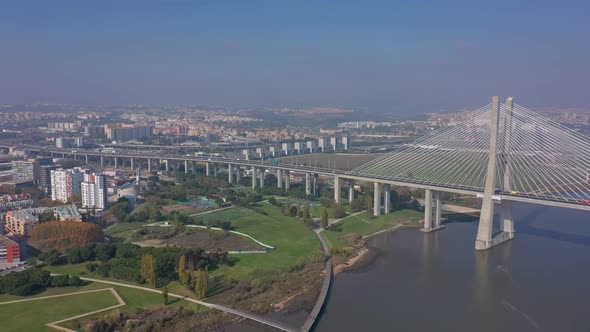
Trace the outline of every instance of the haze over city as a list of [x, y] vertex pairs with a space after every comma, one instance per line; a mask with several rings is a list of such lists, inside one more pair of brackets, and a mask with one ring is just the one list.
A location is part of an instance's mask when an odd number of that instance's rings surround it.
[[189, 1], [171, 0], [149, 1], [21, 1], [0, 3], [0, 331], [136, 332], [151, 331], [270, 332], [448, 331], [469, 332], [588, 332], [590, 287], [590, 173], [589, 4], [572, 1]]
[[590, 98], [586, 92], [590, 75], [586, 62], [590, 54], [590, 45], [585, 41], [590, 23], [585, 16], [589, 5], [582, 1], [528, 1], [524, 2], [424, 1], [408, 3], [392, 1], [317, 1], [305, 3], [290, 3], [271, 1], [224, 2], [220, 1], [104, 1], [93, 3], [74, 1], [19, 1], [2, 3], [0, 13], [0, 43], [2, 47], [0, 102], [16, 104], [43, 102], [86, 105], [139, 104], [175, 105], [184, 104], [229, 107], [341, 107], [402, 114], [455, 110], [479, 106], [493, 93], [518, 95], [527, 105], [537, 107], [589, 107]]

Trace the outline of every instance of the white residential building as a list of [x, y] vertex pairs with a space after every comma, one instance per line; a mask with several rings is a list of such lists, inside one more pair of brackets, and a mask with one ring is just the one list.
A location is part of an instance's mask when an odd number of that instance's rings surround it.
[[67, 202], [70, 197], [80, 195], [81, 193], [82, 172], [78, 167], [73, 169], [65, 169], [51, 170], [51, 188], [52, 200], [58, 200], [63, 202]]
[[106, 179], [105, 175], [101, 174], [91, 173], [84, 174], [84, 180], [81, 184], [81, 188], [82, 208], [93, 208], [101, 210], [105, 210], [107, 203], [107, 196]]

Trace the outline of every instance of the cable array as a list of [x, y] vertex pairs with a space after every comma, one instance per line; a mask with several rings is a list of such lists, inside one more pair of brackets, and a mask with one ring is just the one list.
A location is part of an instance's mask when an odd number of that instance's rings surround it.
[[[502, 103], [500, 109], [496, 165], [496, 190], [505, 195], [522, 196], [539, 199], [590, 205], [590, 138], [521, 106], [515, 104], [511, 111]], [[459, 120], [401, 147], [394, 151], [354, 169], [347, 174], [395, 181], [464, 189], [482, 192], [484, 187], [489, 153], [492, 105], [489, 104], [477, 110], [467, 113]]]

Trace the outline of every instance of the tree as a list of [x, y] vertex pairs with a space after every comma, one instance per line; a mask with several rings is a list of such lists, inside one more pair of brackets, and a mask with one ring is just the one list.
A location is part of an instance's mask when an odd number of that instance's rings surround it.
[[322, 217], [321, 224], [322, 228], [326, 229], [328, 226], [328, 212], [326, 207], [324, 207], [322, 211]]
[[42, 252], [39, 256], [39, 258], [44, 264], [51, 265], [57, 265], [60, 261], [60, 255], [58, 251], [54, 249], [53, 249], [46, 251]]
[[163, 305], [167, 305], [168, 303], [168, 291], [167, 287], [163, 287], [161, 297], [162, 295], [162, 301]]
[[179, 279], [181, 283], [185, 286], [189, 286], [188, 285], [190, 281], [190, 275], [188, 269], [187, 260], [185, 255], [181, 255], [179, 259], [177, 272], [178, 272]]
[[197, 271], [195, 292], [198, 298], [202, 299], [206, 297], [208, 290], [209, 277], [208, 276], [208, 271], [206, 268], [205, 270], [201, 270]]
[[303, 215], [303, 221], [307, 222], [307, 221], [311, 219], [310, 209], [309, 205], [306, 204], [304, 208]]
[[33, 229], [31, 236], [31, 241], [38, 243], [44, 249], [56, 249], [62, 251], [74, 247], [83, 247], [93, 243], [100, 243], [104, 241], [104, 234], [98, 225], [94, 224], [74, 221], [51, 221], [39, 224]]
[[300, 219], [304, 218], [303, 217], [303, 210], [301, 204], [298, 204], [297, 209], [297, 217]]
[[154, 256], [150, 254], [144, 254], [141, 259], [141, 264], [140, 277], [143, 282], [148, 284], [153, 287], [156, 287], [157, 283], [156, 262]]
[[271, 196], [268, 200], [268, 201], [271, 205], [275, 206], [277, 205], [277, 201], [275, 197], [273, 196]]

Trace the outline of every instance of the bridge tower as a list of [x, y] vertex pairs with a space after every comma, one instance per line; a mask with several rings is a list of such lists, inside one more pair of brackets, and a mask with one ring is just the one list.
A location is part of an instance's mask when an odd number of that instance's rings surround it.
[[[493, 198], [496, 188], [497, 161], [498, 153], [498, 141], [500, 114], [500, 105], [498, 96], [492, 97], [492, 106], [490, 132], [490, 139], [487, 170], [480, 218], [475, 245], [475, 250], [485, 250], [515, 237], [510, 204], [506, 201], [501, 208], [503, 221], [501, 226], [502, 232], [496, 236], [492, 237], [495, 202]], [[508, 158], [509, 154], [508, 149], [510, 145], [510, 133], [512, 121], [512, 108], [513, 100], [510, 96], [506, 101], [505, 109], [504, 126], [505, 134], [502, 149], [502, 157], [500, 161], [509, 165]], [[502, 179], [505, 188], [509, 188], [510, 178], [510, 172], [506, 171]], [[508, 165], [504, 168], [509, 169]]]

